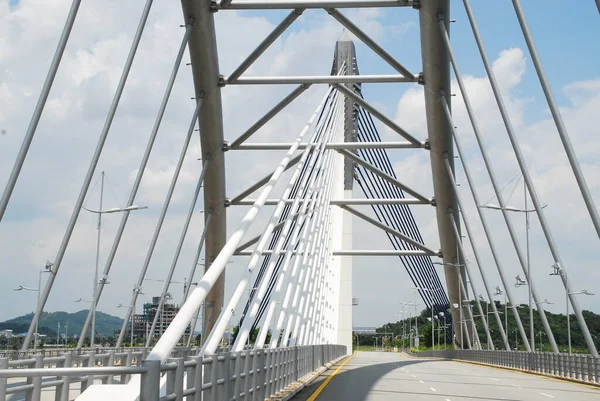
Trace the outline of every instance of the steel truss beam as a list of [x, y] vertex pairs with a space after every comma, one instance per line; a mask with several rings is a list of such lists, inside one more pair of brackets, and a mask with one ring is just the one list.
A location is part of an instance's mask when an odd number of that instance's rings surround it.
[[229, 77], [222, 81], [222, 86], [233, 85], [269, 85], [292, 84], [326, 84], [365, 83], [399, 83], [414, 82], [414, 78], [407, 78], [401, 75], [359, 75], [337, 76], [282, 76], [260, 77], [251, 77], [237, 78], [233, 80]]
[[234, 71], [226, 80], [229, 83], [235, 83], [238, 79], [267, 49], [304, 11], [303, 9], [295, 9], [262, 41], [258, 46]]
[[255, 123], [245, 132], [241, 135], [229, 145], [229, 148], [236, 148], [239, 146], [275, 116], [295, 99], [307, 90], [311, 86], [307, 84], [302, 84], [293, 91], [283, 99], [262, 117]]
[[412, 83], [419, 81], [419, 76], [413, 74], [401, 64], [357, 26], [351, 21], [337, 10], [333, 8], [325, 8], [328, 13], [342, 25], [352, 33], [367, 46], [372, 50], [391, 66], [405, 77], [411, 79]]
[[[249, 188], [244, 191], [229, 201], [234, 204], [240, 201], [250, 194], [257, 190], [269, 181], [273, 173], [267, 175], [258, 181]], [[289, 161], [284, 171], [286, 171], [298, 163], [302, 155], [297, 155]]]
[[394, 7], [404, 7], [413, 5], [413, 0], [325, 0], [321, 1], [317, 0], [313, 1], [307, 0], [289, 0], [267, 1], [237, 1], [233, 3], [229, 0], [223, 0], [215, 6], [219, 10], [261, 10], [284, 9], [295, 9], [300, 8], [305, 9], [328, 8], [371, 8]]
[[416, 191], [398, 181], [398, 180], [379, 169], [358, 156], [349, 151], [341, 149], [337, 151], [341, 153], [341, 154], [357, 163], [373, 173], [405, 191], [421, 201], [431, 203], [431, 199], [428, 198], [420, 194]]
[[[395, 204], [418, 205], [424, 204], [431, 205], [431, 200], [423, 200], [411, 198], [390, 198], [388, 199], [332, 199], [328, 204], [337, 206], [344, 205], [374, 205]], [[256, 202], [256, 199], [245, 199], [232, 204], [230, 205], [241, 206], [250, 206]], [[274, 199], [268, 199], [264, 204], [272, 206], [277, 204], [278, 200]], [[284, 201], [288, 204], [294, 203], [294, 199], [288, 199]], [[299, 201], [303, 203], [303, 200]]]
[[425, 251], [431, 256], [441, 256], [440, 251], [435, 251], [396, 230], [377, 221], [353, 208], [343, 205], [339, 206], [345, 210], [351, 213], [365, 221], [381, 229], [390, 234], [395, 236], [419, 249]]
[[[415, 144], [408, 142], [344, 142], [340, 143], [331, 143], [325, 144], [325, 149], [347, 149], [351, 150], [364, 149], [407, 149], [422, 148], [421, 144]], [[288, 150], [292, 143], [250, 143], [248, 144], [242, 144], [235, 147], [230, 146], [229, 150]], [[309, 146], [315, 146], [315, 144], [301, 144], [297, 149], [302, 150]]]
[[355, 93], [351, 90], [342, 85], [337, 85], [337, 83], [334, 87], [348, 97], [368, 111], [383, 123], [406, 139], [410, 142], [414, 144], [419, 146], [424, 147], [424, 143], [419, 141], [387, 117], [361, 97]]
[[[334, 256], [431, 256], [429, 252], [421, 250], [334, 250], [330, 253]], [[241, 256], [251, 256], [254, 251], [242, 251], [234, 255]], [[273, 254], [274, 250], [264, 250], [260, 253], [263, 255], [269, 255]], [[280, 253], [283, 254], [288, 252], [292, 252], [294, 254], [298, 254], [298, 251], [281, 251]]]
[[[242, 244], [236, 249], [236, 253], [240, 252], [259, 241], [262, 235], [258, 235]], [[285, 220], [278, 223], [274, 226], [273, 231], [274, 232], [281, 229], [286, 223], [286, 221]], [[294, 221], [298, 218], [298, 214], [295, 214], [288, 218], [292, 221]]]

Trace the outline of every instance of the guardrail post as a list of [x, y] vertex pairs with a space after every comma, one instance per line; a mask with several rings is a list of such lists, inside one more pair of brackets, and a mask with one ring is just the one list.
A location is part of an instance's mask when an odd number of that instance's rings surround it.
[[217, 383], [218, 355], [204, 355], [210, 358], [211, 362], [207, 363], [204, 367], [204, 384], [210, 384], [210, 386], [203, 395], [202, 400], [205, 401], [216, 401]]
[[271, 394], [272, 388], [275, 383], [276, 377], [276, 360], [275, 356], [278, 350], [279, 349], [265, 349], [263, 352], [264, 370], [263, 374], [260, 376], [264, 377], [264, 391], [260, 392], [265, 394], [264, 395], [265, 398]]
[[[193, 381], [195, 392], [193, 400], [196, 401], [201, 401], [203, 396], [203, 390], [202, 390], [204, 382], [204, 373], [203, 360], [203, 356], [199, 356], [195, 358], [196, 364], [194, 372]], [[188, 376], [188, 387], [190, 379]]]
[[296, 381], [300, 378], [299, 373], [300, 363], [299, 359], [300, 357], [300, 353], [298, 347], [294, 347], [293, 350], [293, 365], [294, 369], [293, 376], [292, 376], [294, 381]]
[[[172, 394], [174, 394], [175, 390], [176, 376], [176, 371], [172, 370], [168, 370], [166, 373], [167, 378], [166, 383], [166, 396], [168, 396]], [[168, 359], [167, 363], [171, 363], [173, 362], [177, 363], [178, 358], [168, 358]]]
[[[26, 396], [26, 401], [41, 401], [41, 392], [42, 376], [37, 376], [28, 379], [28, 383], [33, 384], [33, 390], [27, 391]], [[35, 360], [34, 368], [43, 368], [43, 355], [39, 354], [40, 355], [33, 355], [33, 359]]]
[[[66, 375], [61, 377], [63, 382], [60, 386], [60, 392], [57, 386], [56, 393], [56, 401], [69, 401], [70, 383], [70, 376]], [[72, 366], [72, 353], [68, 353], [64, 355], [63, 367], [67, 368]]]
[[141, 374], [140, 389], [140, 401], [159, 401], [160, 396], [161, 362], [160, 360], [143, 360], [140, 365], [148, 368], [147, 372]]
[[232, 390], [230, 396], [231, 394], [230, 400], [233, 396], [233, 400], [238, 401], [240, 398], [240, 386], [242, 382], [242, 378], [240, 377], [242, 370], [243, 362], [241, 356], [243, 352], [232, 352], [231, 355], [233, 370], [233, 383], [231, 386]]
[[[0, 378], [0, 401], [6, 401], [7, 379], [8, 378]], [[3, 357], [5, 358], [0, 358], [0, 369], [8, 369], [9, 365], [9, 358], [7, 357]]]
[[[108, 366], [112, 367], [115, 363], [115, 350], [110, 350], [109, 353], [108, 362]], [[112, 384], [114, 383], [114, 379], [113, 375], [109, 375], [104, 379], [103, 380], [103, 384]]]
[[224, 380], [223, 386], [219, 399], [226, 400], [230, 400], [232, 395], [231, 387], [231, 380], [233, 375], [232, 373], [231, 352], [224, 353], [224, 359], [222, 367], [223, 376]]
[[[92, 351], [88, 352], [87, 351], [88, 358], [83, 362], [82, 366], [87, 367], [94, 367], [95, 365], [95, 353]], [[94, 381], [94, 375], [90, 374], [87, 376], [87, 380], [82, 381], [81, 384], [81, 393], [83, 393], [89, 386], [93, 385]]]
[[268, 395], [266, 391], [268, 379], [269, 363], [267, 359], [268, 355], [266, 350], [260, 350], [260, 355], [259, 359], [260, 363], [260, 373], [259, 377], [260, 381], [259, 383], [258, 400], [261, 401], [265, 399]]
[[244, 362], [243, 363], [243, 368], [244, 378], [242, 383], [240, 380], [240, 387], [243, 382], [243, 390], [244, 394], [243, 399], [245, 401], [250, 400], [249, 391], [251, 380], [249, 376], [249, 372], [251, 368], [250, 355], [249, 357], [250, 350], [245, 350], [247, 351], [243, 351]]
[[[126, 360], [125, 361], [125, 366], [129, 368], [132, 364], [133, 358], [133, 354], [131, 350], [127, 350]], [[120, 384], [124, 384], [128, 382], [130, 379], [130, 375], [125, 374], [120, 376]], [[123, 360], [121, 357], [121, 361]], [[123, 365], [122, 362], [121, 365]]]
[[[193, 366], [184, 367], [185, 375], [186, 379], [186, 383], [185, 390], [188, 390], [194, 388], [195, 380], [195, 367]], [[190, 395], [185, 397], [185, 401], [193, 401], [193, 397], [194, 396]], [[183, 361], [185, 365], [185, 361], [189, 361], [193, 359], [189, 356]]]

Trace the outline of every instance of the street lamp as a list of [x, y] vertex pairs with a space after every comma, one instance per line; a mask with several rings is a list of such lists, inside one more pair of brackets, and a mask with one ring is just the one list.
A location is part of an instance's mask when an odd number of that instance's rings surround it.
[[[433, 333], [434, 331], [434, 325], [433, 318], [434, 314], [433, 305], [433, 299], [432, 297], [431, 312], [431, 319], [430, 319], [432, 323], [432, 350], [434, 350], [434, 346], [435, 346]], [[414, 289], [422, 291], [433, 292], [438, 291], [442, 288], [440, 287], [432, 289], [420, 287], [413, 287]]]
[[[412, 317], [410, 313], [410, 306], [415, 306], [416, 309], [416, 303], [406, 302], [401, 302], [400, 304], [407, 306], [406, 311], [407, 316], [409, 323], [409, 328], [408, 332], [409, 338], [409, 348], [411, 347], [412, 321]], [[405, 323], [403, 319], [403, 328]], [[403, 344], [404, 346], [404, 341]]]
[[[528, 209], [527, 198], [528, 200], [526, 184], [524, 180], [524, 191], [525, 207], [522, 209], [509, 206], [502, 207], [494, 204], [478, 205], [478, 207], [490, 209], [524, 213], [525, 214], [526, 236], [526, 275], [527, 282], [532, 283], [531, 273], [530, 252], [530, 245], [529, 234], [530, 228], [529, 213], [535, 213], [536, 209]], [[528, 285], [529, 308], [530, 330], [530, 335], [531, 349], [535, 352], [535, 336], [533, 320], [533, 315], [532, 302], [533, 304], [532, 286]], [[548, 204], [543, 204], [542, 209], [546, 208]], [[524, 285], [525, 283], [519, 285]]]
[[498, 286], [497, 285], [494, 294], [494, 296], [498, 296], [504, 294], [504, 300], [505, 300], [504, 304], [505, 326], [505, 330], [507, 334], [508, 332], [508, 323], [507, 304], [507, 295], [505, 291]]
[[134, 325], [135, 307], [135, 303], [132, 305], [124, 305], [120, 303], [117, 306], [117, 308], [124, 308], [122, 307], [132, 308], [131, 319], [131, 346], [133, 349], [134, 331]]
[[445, 351], [447, 348], [447, 336], [446, 329], [447, 331], [446, 315], [444, 312], [440, 312], [439, 315], [439, 316], [444, 318], [444, 339]]
[[[137, 210], [147, 209], [147, 206], [132, 205], [124, 208], [114, 208], [103, 210], [103, 198], [104, 188], [105, 172], [101, 171], [101, 184], [99, 208], [98, 210], [90, 209], [84, 206], [81, 207], [87, 211], [98, 215], [97, 232], [96, 250], [95, 267], [93, 289], [93, 301], [91, 306], [92, 310], [92, 325], [90, 339], [90, 347], [94, 348], [96, 317], [96, 306], [98, 301], [97, 297], [98, 295], [97, 287], [100, 282], [98, 276], [100, 252], [101, 226], [103, 214], [107, 214], [121, 212], [127, 212]], [[106, 280], [104, 277], [102, 284], [106, 284]]]
[[459, 263], [431, 262], [435, 265], [448, 266], [457, 268], [459, 285], [458, 287], [459, 297], [459, 303], [457, 306], [459, 309], [459, 315], [460, 337], [460, 345], [463, 349], [463, 341], [464, 337], [463, 330], [463, 320], [462, 289], [463, 285], [462, 278], [462, 274], [461, 267], [465, 267], [467, 265]]
[[[30, 291], [37, 292], [37, 303], [36, 310], [40, 303], [41, 287], [41, 283], [42, 273], [48, 273], [53, 274], [52, 267], [54, 263], [47, 261], [44, 269], [40, 269], [39, 271], [38, 284], [38, 288], [34, 288], [26, 287], [21, 285], [20, 286], [12, 290], [17, 291]], [[34, 339], [34, 351], [38, 350], [37, 349], [39, 338], [38, 327], [39, 321], [41, 318], [42, 311], [40, 311], [40, 318], [36, 320]]]
[[569, 295], [585, 295], [592, 296], [596, 294], [589, 292], [585, 289], [577, 292], [567, 292], [566, 295], [566, 304], [567, 324], [568, 340], [569, 354], [573, 353], [572, 352], [571, 345], [571, 337], [570, 322], [569, 301]]

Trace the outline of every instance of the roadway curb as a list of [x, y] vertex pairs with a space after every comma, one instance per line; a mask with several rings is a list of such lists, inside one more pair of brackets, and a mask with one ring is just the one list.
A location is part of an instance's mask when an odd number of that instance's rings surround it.
[[328, 370], [342, 360], [352, 355], [353, 354], [346, 355], [336, 359], [328, 363], [295, 382], [290, 385], [276, 394], [270, 397], [265, 399], [265, 401], [288, 401], [304, 388], [312, 383], [316, 379], [324, 372]]

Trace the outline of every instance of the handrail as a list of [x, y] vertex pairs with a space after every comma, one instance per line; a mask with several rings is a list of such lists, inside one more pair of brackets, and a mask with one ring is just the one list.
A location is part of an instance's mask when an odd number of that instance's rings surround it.
[[[0, 401], [5, 401], [8, 394], [26, 393], [28, 399], [36, 399], [43, 389], [55, 389], [57, 399], [73, 391], [72, 385], [80, 382], [84, 392], [95, 381], [101, 380], [103, 384], [113, 383], [121, 377], [120, 383], [125, 383], [134, 375], [141, 375], [140, 392], [150, 401], [181, 401], [199, 391], [208, 399], [232, 399], [236, 390], [241, 398], [246, 394], [255, 394], [260, 398], [268, 398], [322, 366], [346, 355], [346, 347], [338, 345], [314, 345], [271, 349], [252, 349], [201, 356], [189, 355], [190, 349], [182, 349], [162, 364], [158, 361], [139, 359], [143, 352], [138, 352], [138, 365], [133, 367], [134, 352], [121, 353], [111, 350], [107, 353], [89, 353], [80, 355], [67, 353], [61, 356], [44, 357], [37, 355], [32, 359], [10, 361], [6, 358], [0, 358]], [[22, 378], [22, 381], [11, 382], [11, 387], [7, 386], [9, 378]], [[104, 366], [94, 366], [97, 362]], [[159, 397], [160, 392], [167, 395]], [[128, 366], [114, 366], [120, 364]]]

